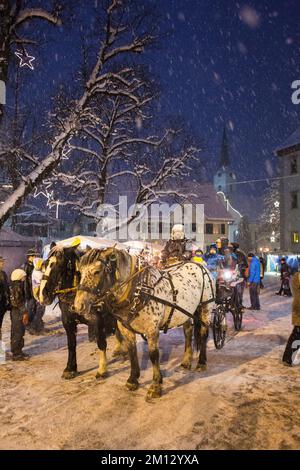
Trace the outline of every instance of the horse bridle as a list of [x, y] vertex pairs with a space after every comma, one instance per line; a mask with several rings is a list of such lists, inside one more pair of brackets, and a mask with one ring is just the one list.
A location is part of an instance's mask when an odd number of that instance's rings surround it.
[[[66, 288], [61, 289], [61, 284], [62, 284], [61, 280], [57, 282], [57, 287], [53, 292], [54, 295], [60, 294], [64, 294], [68, 293], [73, 292], [77, 289], [77, 286]], [[43, 274], [42, 279], [48, 281], [50, 278], [50, 276], [45, 274]], [[76, 278], [76, 274], [74, 274], [74, 279]], [[48, 257], [48, 261], [50, 258], [51, 257]], [[70, 262], [68, 259], [68, 263]]]
[[[104, 284], [104, 276], [101, 276], [101, 278], [98, 284], [93, 288], [80, 284], [77, 286], [77, 290], [80, 291], [86, 292], [89, 294], [100, 297], [104, 297], [106, 293], [102, 296], [101, 296], [101, 292]], [[105, 273], [108, 274], [112, 282], [116, 271], [115, 267], [112, 267], [112, 263], [110, 259], [101, 259], [101, 257], [98, 261], [103, 265]], [[96, 302], [99, 303], [99, 301]]]

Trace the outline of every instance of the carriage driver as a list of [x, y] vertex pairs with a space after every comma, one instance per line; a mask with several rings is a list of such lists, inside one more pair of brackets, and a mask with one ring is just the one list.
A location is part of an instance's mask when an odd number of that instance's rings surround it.
[[162, 252], [161, 257], [163, 264], [173, 264], [179, 261], [189, 260], [191, 258], [192, 254], [187, 245], [188, 240], [186, 239], [183, 224], [177, 224], [173, 226], [171, 234], [171, 238], [166, 244]]

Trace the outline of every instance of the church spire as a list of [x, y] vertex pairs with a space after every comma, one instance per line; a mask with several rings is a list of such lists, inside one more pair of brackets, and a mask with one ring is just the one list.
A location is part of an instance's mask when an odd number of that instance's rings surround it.
[[219, 168], [226, 167], [230, 167], [229, 152], [228, 140], [226, 130], [226, 128], [224, 124], [222, 142], [221, 147], [221, 151]]

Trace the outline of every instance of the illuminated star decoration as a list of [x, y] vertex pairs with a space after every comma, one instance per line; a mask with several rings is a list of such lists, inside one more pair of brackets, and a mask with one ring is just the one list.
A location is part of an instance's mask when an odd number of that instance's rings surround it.
[[279, 201], [275, 201], [274, 204], [274, 205], [277, 209], [280, 205]]
[[70, 144], [72, 137], [70, 137], [67, 142], [64, 146], [63, 150], [62, 151], [62, 159], [67, 160], [69, 157], [70, 152], [74, 149], [73, 148]]
[[48, 201], [52, 199], [53, 195], [53, 190], [50, 192], [47, 190], [51, 187], [52, 183], [51, 181], [46, 181], [44, 182], [45, 186], [45, 189], [43, 190], [38, 191], [37, 187], [36, 189], [35, 187], [34, 198], [36, 198], [41, 195], [45, 197]]
[[24, 50], [22, 51], [16, 51], [15, 54], [20, 60], [19, 66], [22, 67], [27, 66], [32, 70], [34, 70], [32, 63], [35, 59], [35, 57], [33, 56], [28, 55], [26, 51]]
[[52, 182], [50, 181], [45, 181], [44, 184], [44, 188], [45, 189], [37, 191], [39, 190], [36, 188], [33, 196], [36, 198], [41, 195], [45, 197], [47, 200], [47, 207], [52, 208], [56, 205], [56, 217], [58, 220], [58, 211], [60, 202], [54, 199], [53, 197], [54, 191], [49, 191], [50, 186], [51, 188]]

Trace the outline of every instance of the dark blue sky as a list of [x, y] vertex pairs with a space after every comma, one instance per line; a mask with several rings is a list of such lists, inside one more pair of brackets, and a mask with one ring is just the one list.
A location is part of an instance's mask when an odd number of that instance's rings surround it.
[[265, 176], [267, 168], [277, 160], [272, 157], [272, 151], [291, 132], [299, 125], [299, 107], [291, 103], [291, 82], [300, 78], [300, 50], [299, 46], [300, 2], [291, 0], [277, 0], [242, 2], [227, 0], [164, 0], [163, 6], [167, 21], [174, 30], [174, 35], [166, 45], [164, 57], [155, 64], [163, 79], [164, 87], [164, 101], [166, 108], [174, 108], [181, 112], [191, 123], [198, 133], [206, 139], [210, 150], [210, 157], [215, 163], [219, 150], [223, 119], [226, 123], [229, 133], [233, 165], [240, 179]]
[[[171, 33], [162, 39], [160, 49], [147, 53], [146, 61], [150, 64], [153, 72], [161, 80], [162, 94], [160, 102], [161, 112], [165, 115], [181, 115], [189, 124], [197, 135], [206, 141], [205, 163], [210, 176], [217, 165], [223, 122], [225, 122], [228, 130], [232, 163], [239, 180], [270, 176], [277, 163], [272, 151], [299, 125], [299, 108], [291, 102], [291, 83], [300, 77], [300, 51], [299, 44], [300, 0], [262, 0], [239, 2], [228, 0], [150, 0], [161, 19], [161, 33], [167, 30]], [[33, 101], [42, 117], [51, 104], [51, 97], [57, 90], [60, 82], [71, 89], [80, 58], [79, 46], [82, 35], [88, 37], [90, 33], [88, 26], [93, 19], [89, 14], [86, 1], [82, 1], [81, 16], [83, 25], [82, 32], [78, 34], [79, 25], [78, 20], [70, 27], [54, 32], [52, 28], [46, 30], [46, 40], [37, 50], [27, 49], [36, 55], [35, 72], [22, 69], [27, 79], [24, 89]], [[259, 192], [266, 184], [261, 185], [255, 187]]]

